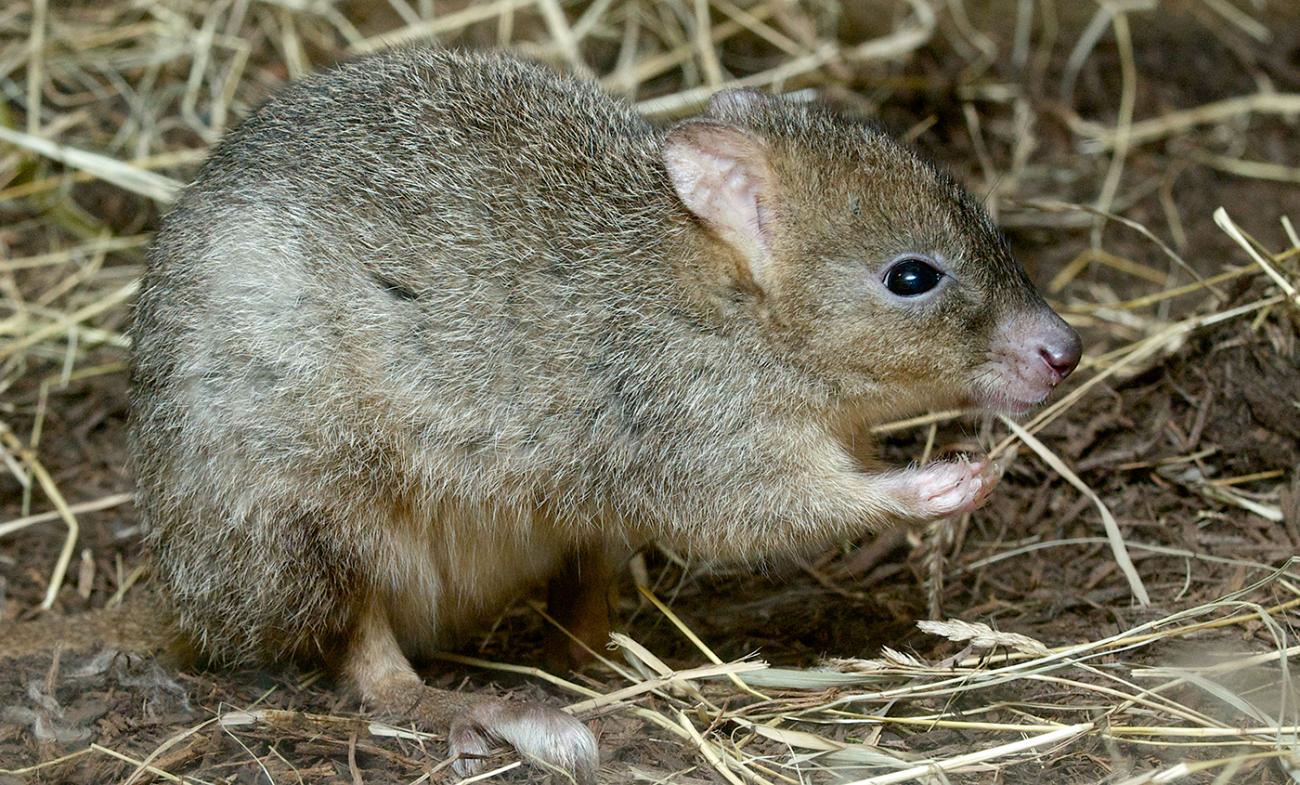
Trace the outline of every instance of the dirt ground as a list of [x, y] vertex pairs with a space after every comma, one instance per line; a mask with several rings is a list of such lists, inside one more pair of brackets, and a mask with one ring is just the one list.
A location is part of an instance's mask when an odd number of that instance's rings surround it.
[[[1284, 278], [1300, 284], [1300, 256], [1280, 219], [1300, 220], [1300, 129], [1295, 111], [1236, 112], [1132, 142], [1107, 198], [1114, 157], [1089, 137], [1089, 123], [1110, 130], [1123, 117], [1128, 73], [1135, 122], [1242, 96], [1300, 94], [1300, 5], [1288, 0], [1233, 5], [1250, 23], [1207, 1], [1136, 5], [1071, 64], [1099, 5], [1035, 1], [1026, 57], [1016, 57], [1017, 2], [939, 3], [937, 30], [917, 51], [888, 61], [832, 64], [796, 83], [851, 111], [872, 115], [946, 165], [994, 207], [1022, 264], [1086, 340], [1085, 364], [1063, 391], [1085, 390], [1036, 435], [1097, 498], [1096, 502], [1024, 445], [985, 508], [944, 528], [896, 532], [838, 545], [807, 561], [754, 566], [709, 564], [658, 549], [642, 554], [620, 587], [619, 630], [674, 670], [706, 666], [710, 657], [634, 587], [637, 574], [721, 662], [755, 657], [780, 668], [873, 674], [866, 660], [888, 660], [857, 712], [904, 719], [863, 723], [834, 712], [836, 699], [868, 687], [769, 688], [763, 700], [725, 680], [697, 681], [701, 694], [647, 694], [586, 715], [602, 744], [602, 783], [849, 782], [890, 772], [753, 726], [804, 731], [910, 761], [945, 760], [1078, 722], [1091, 725], [1072, 738], [905, 781], [972, 783], [1300, 782], [1300, 694], [1293, 675], [1300, 615], [1300, 307], [1280, 299], [1277, 283], [1211, 216], [1221, 205]], [[455, 783], [438, 742], [376, 734], [358, 705], [319, 673], [190, 671], [94, 645], [0, 660], [0, 784], [183, 781], [222, 783]], [[34, 465], [72, 506], [112, 499], [132, 489], [125, 462], [127, 303], [77, 318], [87, 330], [41, 329], [100, 301], [139, 274], [143, 239], [164, 209], [141, 193], [0, 141], [0, 420], [6, 469], [0, 473], [0, 524], [56, 509]], [[59, 17], [124, 38], [164, 13], [113, 9], [105, 5], [50, 3], [45, 134], [122, 160], [207, 144], [183, 119], [157, 129], [148, 147], [128, 149], [145, 81], [185, 83], [189, 62], [78, 70], [56, 71], [78, 48], [56, 37]], [[127, 501], [76, 515], [81, 530], [67, 578], [48, 611], [40, 611], [66, 532], [57, 517], [0, 536], [0, 623], [82, 615], [134, 594], [143, 562], [135, 512]], [[225, 30], [250, 46], [233, 120], [295, 70], [285, 41], [292, 22], [315, 31], [305, 4], [255, 3]], [[1067, 668], [1020, 679], [979, 681], [1016, 647], [947, 640], [916, 625], [933, 617], [979, 623], [1056, 648], [1129, 635]], [[965, 415], [888, 431], [885, 453], [899, 464], [942, 452], [985, 452], [1009, 435], [1007, 425]], [[20, 62], [39, 3], [17, 2], [0, 12], [0, 127], [26, 127], [29, 67]], [[539, 665], [546, 626], [535, 596], [525, 597], [461, 654], [495, 663]], [[810, 3], [774, 29], [856, 42], [905, 16], [893, 3]], [[438, 685], [571, 703], [580, 697], [533, 674], [434, 662], [427, 677]], [[736, 77], [764, 71], [784, 56], [769, 38], [745, 32], [718, 44], [721, 67]], [[365, 35], [403, 25], [397, 4], [351, 2], [331, 6]], [[652, 715], [686, 722], [756, 768], [720, 767]], [[1114, 552], [1098, 502], [1110, 513], [1151, 601], [1142, 607]], [[339, 40], [302, 33], [303, 67], [324, 67], [344, 53]], [[628, 678], [600, 665], [562, 678], [602, 694], [628, 686]], [[619, 37], [594, 35], [581, 52], [597, 74], [613, 69]], [[444, 44], [491, 45], [501, 33], [492, 18], [443, 37]], [[640, 101], [690, 87], [691, 73], [672, 71], [641, 84]], [[24, 261], [108, 238], [127, 238], [120, 246], [46, 265]], [[234, 4], [176, 3], [169, 12], [224, 24]], [[1111, 366], [1183, 320], [1202, 320], [1117, 371]], [[967, 675], [970, 690], [919, 690], [954, 673]], [[548, 775], [516, 767], [491, 781], [538, 782]], [[184, 182], [196, 164], [189, 159], [159, 169]], [[540, 16], [519, 2], [518, 36]], [[163, 116], [188, 112], [178, 91]], [[590, 6], [562, 3], [571, 24]], [[1110, 222], [1086, 210], [1104, 198]], [[633, 3], [607, 3], [611, 21]], [[1272, 734], [1216, 732], [1265, 726]]]

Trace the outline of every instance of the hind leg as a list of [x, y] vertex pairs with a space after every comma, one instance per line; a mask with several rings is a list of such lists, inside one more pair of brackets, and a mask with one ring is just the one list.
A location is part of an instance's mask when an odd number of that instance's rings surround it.
[[582, 549], [569, 556], [548, 584], [548, 613], [570, 634], [554, 629], [548, 630], [547, 661], [552, 670], [575, 669], [593, 661], [592, 651], [601, 652], [610, 639], [610, 597], [614, 576], [614, 561], [601, 545]]
[[447, 733], [451, 756], [462, 756], [454, 765], [460, 775], [472, 774], [479, 766], [476, 758], [505, 743], [544, 767], [560, 769], [580, 785], [594, 783], [599, 754], [595, 738], [587, 727], [559, 709], [535, 703], [509, 702], [433, 688], [425, 685], [402, 652], [387, 618], [376, 608], [366, 608], [359, 612], [343, 664], [343, 673], [365, 702], [380, 714], [401, 723], [412, 721], [430, 731]]

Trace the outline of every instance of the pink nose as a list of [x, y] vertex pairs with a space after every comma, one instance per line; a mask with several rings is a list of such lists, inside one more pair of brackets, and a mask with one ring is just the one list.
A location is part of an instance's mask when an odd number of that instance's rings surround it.
[[1059, 330], [1044, 340], [1038, 349], [1038, 354], [1049, 369], [1054, 379], [1054, 383], [1058, 383], [1070, 374], [1077, 366], [1080, 360], [1082, 348], [1081, 341], [1078, 335], [1073, 329], [1062, 323]]

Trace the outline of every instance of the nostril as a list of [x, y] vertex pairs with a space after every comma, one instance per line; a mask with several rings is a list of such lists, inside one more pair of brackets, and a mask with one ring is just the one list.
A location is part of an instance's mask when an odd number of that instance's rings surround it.
[[1076, 333], [1071, 330], [1067, 338], [1057, 343], [1040, 346], [1039, 353], [1043, 360], [1053, 372], [1058, 381], [1069, 375], [1077, 366], [1081, 356], [1081, 343]]

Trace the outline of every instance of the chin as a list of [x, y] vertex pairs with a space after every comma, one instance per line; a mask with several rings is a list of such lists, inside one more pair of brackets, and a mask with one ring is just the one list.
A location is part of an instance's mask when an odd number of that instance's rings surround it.
[[988, 413], [1004, 415], [1014, 419], [1026, 416], [1038, 408], [1047, 398], [1050, 391], [1035, 395], [1025, 393], [1000, 390], [982, 390], [970, 396], [970, 404]]

